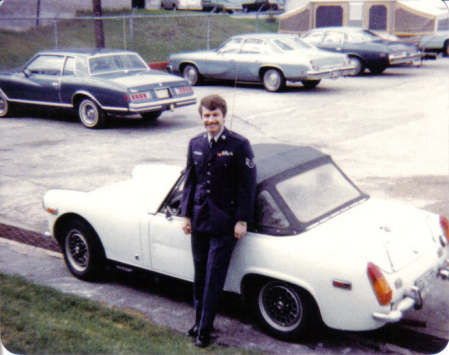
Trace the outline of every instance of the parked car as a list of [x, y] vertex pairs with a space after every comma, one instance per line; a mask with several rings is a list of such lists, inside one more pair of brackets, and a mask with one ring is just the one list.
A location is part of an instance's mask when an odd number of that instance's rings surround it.
[[135, 52], [110, 49], [93, 49], [89, 50], [50, 50], [36, 53], [20, 71], [11, 73], [0, 73], [0, 118], [11, 114], [11, 104], [27, 104], [74, 109], [78, 112], [79, 119], [87, 128], [100, 128], [106, 125], [109, 113], [122, 115], [139, 114], [145, 119], [157, 119], [163, 111], [197, 103], [196, 98], [190, 85], [187, 81], [166, 72], [150, 69], [146, 62]]
[[246, 1], [244, 0], [242, 4], [242, 8], [245, 13], [257, 11], [261, 12], [270, 11], [284, 11], [285, 9], [284, 3], [283, 0], [264, 0]]
[[226, 0], [202, 0], [201, 2], [203, 11], [213, 12], [217, 13], [222, 12], [226, 12], [231, 14], [237, 11], [242, 11], [242, 7], [241, 5], [238, 1]]
[[426, 35], [422, 37], [419, 43], [420, 49], [424, 52], [431, 52], [442, 53], [444, 57], [449, 57], [449, 31], [441, 31], [431, 35]]
[[302, 82], [305, 87], [316, 87], [320, 82], [322, 78], [335, 78], [350, 74], [355, 68], [350, 62], [347, 56], [319, 50], [301, 40], [297, 35], [283, 34], [265, 34], [256, 33], [232, 36], [217, 49], [175, 54], [170, 55], [168, 68], [171, 72], [182, 75], [192, 85], [199, 85], [204, 79], [215, 80], [230, 80], [239, 82], [262, 83], [268, 91], [274, 92], [283, 90], [287, 81], [296, 82]]
[[168, 10], [201, 10], [202, 8], [201, 4], [201, 0], [161, 0], [161, 9]]
[[418, 47], [414, 44], [388, 40], [379, 36], [371, 31], [355, 27], [326, 27], [311, 30], [301, 37], [303, 40], [325, 50], [347, 54], [355, 64], [357, 69], [353, 75], [358, 75], [363, 73], [367, 67], [372, 74], [381, 74], [387, 68], [396, 65], [411, 64], [418, 61], [421, 61], [422, 55]]
[[[342, 171], [329, 156], [311, 147], [276, 144], [253, 145], [258, 167], [256, 201], [254, 222], [248, 225], [248, 234], [238, 241], [233, 254], [224, 289], [242, 296], [254, 309], [261, 322], [269, 333], [282, 339], [294, 339], [307, 331], [311, 325], [322, 322], [332, 328], [355, 331], [376, 329], [388, 323], [400, 321], [405, 310], [423, 307], [423, 299], [431, 292], [431, 287], [438, 277], [445, 278], [449, 275], [448, 218], [424, 211], [372, 198], [360, 190]], [[43, 205], [48, 214], [48, 228], [61, 246], [66, 264], [73, 275], [84, 281], [103, 276], [106, 261], [128, 270], [143, 269], [191, 281], [194, 274], [190, 240], [181, 230], [180, 204], [184, 180], [183, 168], [169, 165], [147, 165], [134, 168], [131, 179], [88, 192], [52, 190], [44, 194]]]

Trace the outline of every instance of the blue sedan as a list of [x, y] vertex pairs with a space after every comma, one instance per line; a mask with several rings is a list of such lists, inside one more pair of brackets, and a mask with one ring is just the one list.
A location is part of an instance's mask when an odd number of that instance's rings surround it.
[[196, 98], [190, 84], [185, 80], [169, 73], [150, 69], [146, 62], [135, 52], [110, 49], [92, 49], [88, 50], [72, 50], [68, 51], [58, 50], [45, 51], [35, 54], [22, 70], [12, 73], [0, 73], [0, 117], [5, 117], [12, 114], [13, 105], [24, 104], [73, 109], [77, 111], [80, 120], [87, 128], [102, 128], [107, 124], [108, 114], [125, 115], [140, 114], [144, 119], [151, 120], [157, 119], [163, 111], [197, 103]]

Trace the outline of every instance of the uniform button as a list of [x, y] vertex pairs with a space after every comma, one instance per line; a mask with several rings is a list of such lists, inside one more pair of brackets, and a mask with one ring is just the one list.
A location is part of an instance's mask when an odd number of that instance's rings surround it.
[[210, 193], [210, 190], [205, 191], [208, 193]]
[[210, 180], [209, 181], [208, 179], [207, 184], [210, 184]]
[[206, 172], [208, 173], [206, 174], [210, 176], [212, 174], [210, 172]]
[[211, 163], [208, 163], [208, 166], [211, 166]]

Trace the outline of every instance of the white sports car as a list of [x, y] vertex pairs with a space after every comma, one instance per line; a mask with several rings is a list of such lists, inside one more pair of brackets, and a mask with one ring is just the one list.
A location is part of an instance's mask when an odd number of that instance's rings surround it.
[[[404, 311], [413, 307], [419, 309], [437, 278], [447, 279], [449, 274], [448, 219], [425, 211], [370, 198], [356, 187], [337, 166], [330, 157], [310, 147], [262, 144], [253, 146], [258, 165], [258, 186], [255, 218], [247, 235], [238, 242], [233, 255], [224, 290], [239, 294], [254, 307], [259, 319], [269, 333], [282, 339], [293, 339], [303, 334], [319, 321], [332, 328], [347, 330], [370, 330], [400, 320]], [[191, 281], [194, 273], [189, 236], [182, 232], [179, 210], [184, 178], [181, 167], [163, 165], [150, 165], [135, 167], [131, 179], [98, 189], [89, 193], [64, 190], [51, 190], [44, 196], [44, 208], [48, 213], [50, 230], [62, 248], [66, 264], [74, 276], [86, 280], [101, 276], [106, 261], [122, 266], [144, 269]]]

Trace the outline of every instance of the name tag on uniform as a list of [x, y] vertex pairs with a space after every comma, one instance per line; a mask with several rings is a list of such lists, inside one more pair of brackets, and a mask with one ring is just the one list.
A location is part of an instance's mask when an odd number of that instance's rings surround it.
[[200, 156], [204, 154], [200, 151], [194, 151], [193, 154], [196, 155], [200, 155]]

